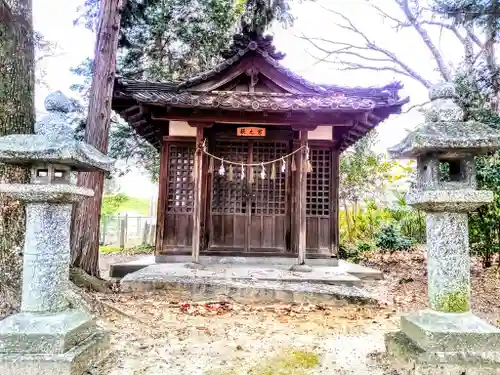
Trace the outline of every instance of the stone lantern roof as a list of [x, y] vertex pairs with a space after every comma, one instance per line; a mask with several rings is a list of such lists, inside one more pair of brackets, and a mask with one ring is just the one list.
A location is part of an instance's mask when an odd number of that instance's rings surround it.
[[36, 124], [36, 134], [17, 134], [0, 137], [0, 162], [23, 165], [30, 165], [36, 163], [51, 163], [69, 166], [73, 171], [93, 171], [97, 170], [110, 171], [114, 164], [114, 160], [99, 151], [87, 143], [79, 141], [74, 138], [74, 131], [68, 124], [68, 113], [73, 111], [74, 103], [60, 92], [56, 92], [46, 97], [45, 106], [48, 114]]
[[479, 155], [500, 149], [500, 131], [482, 123], [471, 121], [463, 122], [463, 110], [452, 101], [455, 96], [454, 86], [450, 83], [446, 83], [431, 88], [429, 95], [433, 106], [426, 112], [426, 122], [409, 134], [398, 144], [389, 149], [389, 155], [394, 158], [415, 158], [426, 153], [438, 153], [443, 156], [460, 154]]

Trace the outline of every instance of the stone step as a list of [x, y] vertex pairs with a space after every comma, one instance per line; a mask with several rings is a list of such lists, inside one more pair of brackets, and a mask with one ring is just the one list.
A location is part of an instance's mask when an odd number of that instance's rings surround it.
[[[291, 266], [297, 263], [297, 258], [277, 257], [241, 257], [219, 256], [214, 256], [200, 255], [200, 262], [205, 265], [226, 265], [245, 266], [243, 265], [254, 266], [270, 267], [277, 266]], [[191, 261], [192, 257], [187, 255], [177, 255], [159, 256], [149, 255], [147, 256], [142, 256], [137, 259], [128, 262], [112, 264], [110, 267], [110, 272], [109, 276], [113, 278], [121, 278], [130, 273], [135, 272], [148, 266], [156, 264], [172, 264], [187, 263]], [[340, 264], [338, 258], [329, 258], [327, 259], [307, 259], [307, 264], [313, 267], [335, 267]], [[346, 265], [351, 264], [343, 261]]]
[[[275, 267], [282, 269], [287, 269], [297, 261], [291, 258], [254, 258], [232, 257], [200, 256], [200, 262], [208, 267], [224, 266], [227, 267], [259, 267], [265, 269], [269, 269]], [[307, 264], [311, 266], [314, 271], [326, 272], [344, 274], [348, 274], [363, 280], [378, 280], [383, 279], [383, 274], [381, 271], [348, 262], [344, 260], [330, 259], [308, 259]], [[110, 265], [110, 277], [115, 278], [122, 278], [128, 274], [138, 271], [152, 265], [159, 264], [169, 264], [173, 266], [190, 262], [191, 256], [168, 256], [169, 263], [158, 261], [161, 260], [166, 261], [168, 257], [142, 256], [137, 259], [124, 263], [118, 263]]]
[[[254, 277], [243, 276], [243, 269], [235, 272], [235, 268], [231, 268], [222, 275], [213, 270], [194, 270], [183, 267], [170, 267], [173, 265], [155, 265], [127, 275], [121, 281], [122, 290], [126, 292], [137, 291], [148, 291], [160, 289], [188, 292], [193, 300], [212, 298], [223, 295], [246, 303], [255, 302], [297, 302], [320, 303], [331, 301], [342, 301], [360, 303], [372, 303], [376, 302], [369, 294], [356, 285], [362, 281], [352, 275], [335, 273], [322, 280], [308, 273], [297, 275], [287, 271], [273, 269], [267, 276], [263, 274], [258, 277], [257, 272], [267, 270], [258, 268], [250, 270], [246, 269], [247, 273], [251, 271]], [[236, 274], [226, 278], [228, 272]], [[283, 278], [280, 272], [289, 274]], [[273, 279], [269, 274], [274, 275]]]
[[289, 266], [283, 266], [275, 265], [271, 266], [265, 265], [207, 265], [202, 268], [195, 268], [189, 267], [190, 263], [173, 263], [171, 264], [161, 264], [151, 265], [126, 276], [124, 280], [131, 279], [145, 281], [151, 280], [156, 281], [175, 281], [179, 279], [199, 279], [222, 280], [245, 281], [251, 280], [258, 281], [270, 281], [324, 284], [335, 285], [358, 286], [362, 284], [361, 280], [357, 277], [343, 271], [338, 267], [313, 267], [311, 272], [305, 272], [291, 271]]

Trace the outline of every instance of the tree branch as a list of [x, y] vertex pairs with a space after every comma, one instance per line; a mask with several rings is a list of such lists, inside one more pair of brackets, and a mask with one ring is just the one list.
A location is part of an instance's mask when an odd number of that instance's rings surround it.
[[467, 30], [467, 34], [470, 39], [480, 48], [484, 48], [484, 43], [481, 42], [479, 38], [475, 35], [471, 26], [470, 26], [465, 30]]
[[[337, 26], [361, 37], [364, 43], [360, 45], [351, 43], [329, 40], [322, 38], [314, 38], [303, 36], [302, 38], [308, 41], [313, 46], [327, 55], [320, 60], [331, 62], [327, 60], [330, 56], [337, 55], [338, 59], [337, 64], [345, 64], [347, 68], [342, 70], [364, 69], [392, 71], [412, 78], [420, 82], [427, 88], [431, 86], [430, 82], [404, 62], [393, 52], [376, 44], [347, 17], [337, 11], [323, 7], [327, 11], [332, 13], [341, 18], [346, 24], [343, 25], [339, 24]], [[391, 63], [395, 65], [394, 67], [386, 66], [378, 66], [374, 65], [370, 66], [349, 61], [339, 58], [341, 56], [356, 57], [368, 62], [379, 63]], [[316, 41], [324, 42], [339, 48], [331, 51], [319, 45]], [[377, 54], [382, 57], [370, 56], [366, 54]]]
[[413, 105], [409, 107], [404, 111], [401, 113], [408, 113], [414, 109], [423, 107], [428, 104], [432, 102], [429, 101], [427, 101], [425, 102]]
[[386, 66], [381, 66], [379, 67], [366, 65], [358, 63], [348, 62], [344, 62], [342, 63], [346, 66], [338, 68], [343, 71], [356, 70], [364, 70], [385, 71], [390, 71], [413, 78], [410, 74], [402, 70], [398, 69], [394, 67]]
[[437, 47], [435, 45], [425, 29], [422, 26], [416, 16], [411, 10], [408, 4], [408, 0], [396, 0], [401, 9], [404, 13], [408, 20], [413, 26], [433, 56], [438, 66], [438, 69], [445, 81], [451, 81], [452, 79], [451, 75], [447, 68], [443, 58]]
[[396, 27], [395, 25], [396, 30], [398, 30], [404, 27], [408, 27], [412, 25], [407, 20], [406, 22], [395, 17], [382, 10], [381, 8], [376, 5], [372, 4], [368, 4], [373, 8], [379, 13], [382, 18], [391, 20], [392, 21], [396, 23]]
[[421, 25], [429, 25], [436, 26], [452, 31], [455, 35], [462, 43], [466, 43], [466, 38], [460, 34], [460, 33], [458, 29], [455, 24], [450, 24], [440, 21], [429, 20], [425, 20], [418, 23]]
[[[351, 51], [351, 50], [374, 51], [369, 48], [357, 46], [349, 43], [337, 42], [325, 40], [322, 38], [308, 38], [304, 36], [299, 38], [309, 41], [314, 47], [328, 55], [324, 58], [327, 58], [332, 55], [346, 55], [355, 56], [362, 59], [369, 61], [376, 62], [388, 62], [392, 64], [393, 60], [388, 58], [380, 58], [365, 56], [358, 52]], [[336, 45], [342, 46], [341, 48], [334, 50], [328, 50], [315, 43], [314, 40], [320, 40], [325, 41], [331, 44]]]

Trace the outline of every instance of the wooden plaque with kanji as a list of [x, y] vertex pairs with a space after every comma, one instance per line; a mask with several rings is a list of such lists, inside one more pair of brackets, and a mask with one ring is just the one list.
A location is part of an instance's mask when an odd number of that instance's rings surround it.
[[265, 128], [251, 127], [240, 127], [242, 128], [237, 128], [237, 136], [261, 137], [265, 137], [266, 135], [266, 130]]

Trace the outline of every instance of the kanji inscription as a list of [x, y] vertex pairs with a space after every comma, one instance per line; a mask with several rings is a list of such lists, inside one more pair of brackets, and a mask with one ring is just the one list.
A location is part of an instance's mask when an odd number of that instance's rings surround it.
[[265, 128], [251, 127], [243, 127], [241, 128], [237, 128], [237, 136], [259, 137], [265, 137], [266, 135], [266, 130]]

